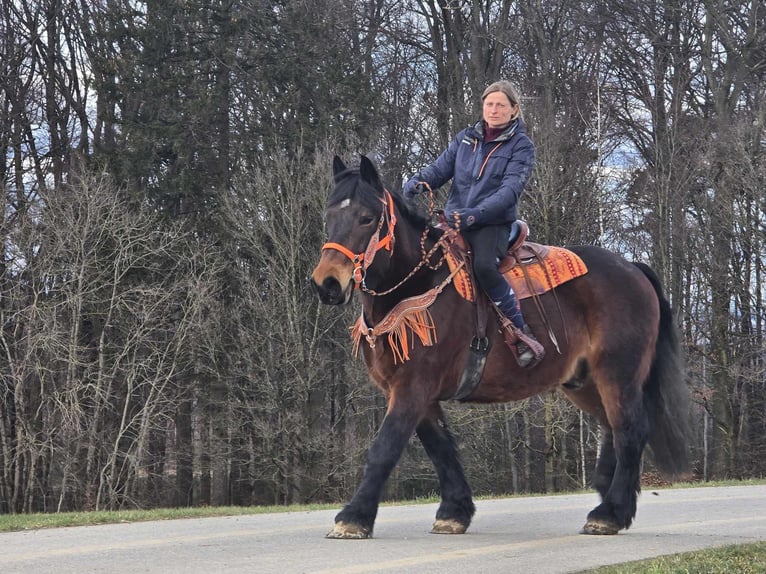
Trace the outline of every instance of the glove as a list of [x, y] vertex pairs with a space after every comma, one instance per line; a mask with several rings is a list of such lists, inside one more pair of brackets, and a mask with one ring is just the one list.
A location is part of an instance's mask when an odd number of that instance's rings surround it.
[[405, 185], [403, 189], [403, 195], [406, 200], [410, 201], [414, 199], [417, 194], [427, 191], [427, 187], [423, 182], [419, 182], [414, 180], [409, 180]]
[[447, 219], [448, 224], [459, 231], [465, 231], [475, 225], [478, 210], [474, 209], [464, 208], [463, 209], [453, 210], [448, 214]]

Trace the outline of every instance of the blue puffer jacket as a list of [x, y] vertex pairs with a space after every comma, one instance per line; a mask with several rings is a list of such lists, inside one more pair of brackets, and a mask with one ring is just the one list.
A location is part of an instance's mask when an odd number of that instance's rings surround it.
[[493, 141], [484, 143], [484, 125], [482, 121], [460, 132], [455, 139], [433, 164], [423, 169], [406, 183], [403, 189], [406, 195], [411, 194], [419, 181], [426, 181], [434, 190], [453, 179], [451, 190], [445, 208], [449, 220], [456, 210], [460, 216], [462, 229], [484, 225], [510, 223], [517, 219], [517, 202], [535, 165], [535, 148], [528, 136], [523, 122], [519, 117], [504, 132]]

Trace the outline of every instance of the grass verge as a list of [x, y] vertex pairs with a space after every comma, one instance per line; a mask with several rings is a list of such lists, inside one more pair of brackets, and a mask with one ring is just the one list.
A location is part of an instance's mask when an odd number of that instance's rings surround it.
[[584, 571], [580, 574], [734, 574], [763, 574], [766, 570], [766, 541], [751, 544], [735, 545], [718, 548], [659, 557], [635, 562], [631, 562]]
[[224, 507], [174, 508], [147, 510], [102, 511], [50, 513], [20, 514], [0, 515], [0, 532], [4, 532], [73, 526], [83, 526], [104, 524], [178, 519], [261, 514], [279, 512], [297, 512], [338, 508], [338, 505], [315, 505], [239, 507], [228, 506]]

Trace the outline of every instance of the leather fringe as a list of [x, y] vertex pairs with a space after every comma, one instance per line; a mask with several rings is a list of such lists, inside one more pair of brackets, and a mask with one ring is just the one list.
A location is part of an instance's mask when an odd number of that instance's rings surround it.
[[351, 328], [354, 356], [357, 356], [361, 339], [364, 335], [371, 348], [375, 347], [376, 340], [379, 336], [387, 333], [387, 340], [393, 354], [395, 365], [410, 360], [410, 349], [414, 348], [415, 338], [419, 339], [423, 346], [433, 346], [437, 341], [436, 328], [430, 310], [426, 309], [412, 309], [404, 311], [390, 327], [383, 332], [379, 332], [377, 328], [370, 329], [366, 325], [361, 315]]

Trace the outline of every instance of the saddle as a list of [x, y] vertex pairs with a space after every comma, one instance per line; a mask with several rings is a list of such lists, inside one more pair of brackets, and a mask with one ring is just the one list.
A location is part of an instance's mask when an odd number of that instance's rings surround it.
[[[525, 222], [518, 220], [513, 224], [509, 239], [509, 249], [499, 265], [499, 270], [511, 287], [519, 300], [546, 293], [563, 284], [587, 273], [587, 267], [579, 256], [571, 251], [561, 247], [549, 246], [527, 241], [528, 227]], [[455, 277], [454, 285], [463, 298], [472, 302], [477, 302], [477, 291], [470, 267], [470, 256], [468, 243], [458, 234], [454, 241], [450, 242], [451, 247], [447, 257], [450, 269], [454, 271], [462, 260], [468, 264]]]

